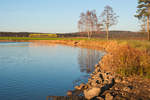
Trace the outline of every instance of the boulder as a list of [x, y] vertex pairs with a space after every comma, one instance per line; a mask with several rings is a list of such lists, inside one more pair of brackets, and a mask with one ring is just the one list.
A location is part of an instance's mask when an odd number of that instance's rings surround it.
[[124, 86], [123, 91], [130, 92], [131, 90], [131, 88], [129, 87], [125, 87]]
[[98, 100], [104, 100], [104, 98], [100, 97], [95, 98]]
[[73, 94], [73, 93], [70, 89], [67, 93], [67, 96], [72, 96]]
[[74, 88], [77, 90], [82, 90], [85, 86], [85, 84], [81, 83], [80, 86], [75, 86]]
[[116, 83], [119, 83], [123, 80], [119, 77], [116, 77], [115, 80]]
[[105, 100], [113, 100], [113, 96], [109, 93], [108, 92], [105, 96]]
[[84, 94], [85, 98], [89, 100], [99, 95], [100, 93], [100, 88], [93, 87], [95, 88], [92, 88], [88, 90], [84, 90]]

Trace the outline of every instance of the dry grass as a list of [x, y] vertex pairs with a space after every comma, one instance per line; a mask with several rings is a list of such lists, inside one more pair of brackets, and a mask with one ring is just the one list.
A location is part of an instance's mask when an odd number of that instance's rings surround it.
[[105, 55], [100, 63], [102, 68], [106, 70], [112, 70], [124, 76], [137, 75], [144, 77], [150, 77], [150, 52], [148, 48], [142, 47], [142, 49], [138, 47], [133, 47], [127, 44], [119, 43], [115, 41], [113, 41], [106, 45], [106, 51], [109, 52]]

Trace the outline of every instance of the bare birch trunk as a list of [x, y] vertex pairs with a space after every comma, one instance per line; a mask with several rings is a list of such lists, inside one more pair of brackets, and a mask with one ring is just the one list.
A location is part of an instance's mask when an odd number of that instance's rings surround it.
[[90, 32], [90, 38], [92, 38], [92, 36], [93, 32]]
[[107, 40], [109, 40], [109, 34], [108, 25], [106, 25], [106, 28]]
[[90, 39], [90, 32], [88, 30], [88, 39]]
[[149, 42], [150, 40], [150, 36], [149, 23], [149, 15], [147, 18], [147, 27], [148, 37]]

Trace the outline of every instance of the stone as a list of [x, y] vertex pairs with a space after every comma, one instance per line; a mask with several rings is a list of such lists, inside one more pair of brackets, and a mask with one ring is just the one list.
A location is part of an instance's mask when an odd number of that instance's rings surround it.
[[[91, 88], [92, 87], [88, 82], [85, 87], [89, 88]], [[87, 88], [85, 88], [85, 89], [86, 89]]]
[[95, 88], [92, 88], [88, 90], [84, 90], [84, 94], [85, 98], [89, 100], [99, 95], [100, 93], [100, 88], [93, 87]]
[[120, 89], [117, 87], [113, 88], [117, 91]]
[[86, 84], [82, 83], [80, 85], [80, 90], [84, 88], [86, 86], [84, 85]]
[[73, 87], [77, 90], [80, 90], [80, 87], [78, 86]]
[[113, 96], [109, 93], [108, 92], [105, 96], [105, 100], [113, 100]]
[[116, 77], [115, 80], [116, 83], [119, 83], [123, 80], [119, 77]]
[[88, 89], [88, 85], [86, 85], [85, 84], [84, 89]]
[[97, 100], [104, 100], [104, 98], [100, 97], [96, 97]]
[[74, 88], [77, 90], [82, 90], [85, 86], [85, 84], [81, 83], [80, 86], [75, 86]]
[[72, 96], [73, 94], [73, 93], [70, 89], [67, 93], [67, 96]]
[[95, 70], [96, 73], [101, 72], [100, 68], [98, 66]]
[[99, 83], [98, 85], [94, 79], [91, 83], [91, 86], [96, 87], [99, 85]]
[[[114, 99], [115, 100], [126, 100], [126, 99], [118, 95], [116, 95]], [[132, 100], [131, 97], [130, 100]]]
[[99, 64], [96, 64], [95, 67], [96, 68], [100, 66]]
[[72, 44], [77, 45], [79, 43], [76, 41]]
[[94, 74], [90, 74], [91, 78], [93, 75]]
[[125, 87], [124, 86], [123, 91], [130, 92], [131, 89], [129, 87]]
[[122, 83], [127, 84], [127, 81], [125, 80], [123, 80]]

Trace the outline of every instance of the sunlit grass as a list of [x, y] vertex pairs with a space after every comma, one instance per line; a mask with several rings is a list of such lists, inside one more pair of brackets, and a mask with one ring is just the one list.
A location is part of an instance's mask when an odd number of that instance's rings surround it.
[[134, 48], [144, 49], [145, 48], [150, 49], [150, 41], [144, 40], [118, 40], [119, 45], [120, 44], [124, 44], [129, 45]]
[[66, 40], [79, 41], [83, 41], [81, 40], [88, 41], [107, 41], [105, 39], [93, 38], [88, 39], [90, 38], [79, 38], [81, 37], [73, 38], [58, 38], [60, 37], [56, 38], [47, 38], [43, 37], [45, 38], [39, 37], [41, 38], [37, 37], [0, 37], [0, 40]]
[[[0, 37], [0, 40], [65, 40], [80, 41], [86, 41], [91, 42], [89, 41], [94, 42], [105, 42], [108, 41], [104, 38], [89, 38], [91, 39], [87, 38], [82, 38], [78, 37], [74, 38], [42, 38], [28, 37]], [[108, 40], [111, 41], [116, 41], [120, 44], [129, 45], [134, 48], [137, 48], [141, 49], [145, 48], [150, 49], [150, 42], [145, 40], [127, 40], [113, 39]]]

